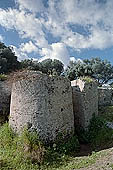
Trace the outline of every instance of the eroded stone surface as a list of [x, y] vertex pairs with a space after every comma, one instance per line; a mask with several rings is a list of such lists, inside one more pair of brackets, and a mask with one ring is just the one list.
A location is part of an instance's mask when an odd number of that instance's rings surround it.
[[100, 87], [98, 89], [98, 102], [99, 106], [106, 106], [113, 105], [113, 92], [112, 88], [108, 88]]
[[33, 72], [29, 77], [28, 75], [26, 79], [22, 79], [14, 83], [12, 89], [11, 101], [10, 116], [9, 125], [15, 130], [13, 131], [19, 132], [26, 126], [31, 130], [35, 129], [38, 133], [40, 137], [43, 141], [48, 142], [54, 141], [59, 133], [64, 134], [64, 136], [69, 135], [73, 135], [74, 131], [74, 117], [73, 113], [72, 96], [72, 91], [71, 87], [70, 82], [68, 79], [61, 77], [50, 77], [46, 75]]
[[81, 126], [86, 129], [88, 126], [93, 115], [93, 114], [98, 115], [98, 93], [97, 84], [94, 82], [92, 82], [88, 83], [79, 79], [80, 80], [75, 80], [71, 82], [73, 93], [73, 105], [75, 120], [75, 126]]

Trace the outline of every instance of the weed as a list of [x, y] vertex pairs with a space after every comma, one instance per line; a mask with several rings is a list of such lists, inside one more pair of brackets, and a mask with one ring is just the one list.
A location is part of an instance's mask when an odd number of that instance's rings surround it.
[[87, 76], [82, 76], [84, 77], [80, 77], [80, 79], [88, 83], [90, 83], [94, 82], [94, 78], [93, 80], [92, 78]]
[[0, 81], [8, 80], [7, 79], [7, 75], [3, 74], [0, 74]]

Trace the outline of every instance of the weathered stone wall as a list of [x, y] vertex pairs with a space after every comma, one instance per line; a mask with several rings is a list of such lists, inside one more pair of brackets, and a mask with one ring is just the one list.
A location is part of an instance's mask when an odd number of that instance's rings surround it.
[[11, 85], [6, 81], [0, 81], [0, 125], [6, 120], [9, 113], [10, 107], [10, 101], [11, 89]]
[[106, 106], [113, 105], [113, 90], [111, 88], [107, 88], [99, 87], [98, 90], [98, 102], [99, 106]]
[[75, 80], [71, 82], [73, 94], [73, 105], [75, 121], [75, 126], [81, 126], [86, 129], [88, 126], [93, 115], [93, 114], [98, 115], [98, 95], [97, 84], [94, 82], [92, 82], [88, 83], [83, 81], [79, 79], [77, 80]]
[[47, 75], [41, 74], [35, 72], [31, 72], [33, 73], [25, 79], [23, 79], [19, 80], [14, 83], [13, 83], [11, 99], [10, 116], [9, 125], [13, 128], [15, 132], [19, 132], [26, 126], [31, 130], [35, 129], [38, 133], [41, 139], [46, 142], [52, 142], [56, 139], [58, 134], [61, 133], [65, 135], [63, 136], [69, 135], [73, 135], [74, 131], [74, 117], [73, 113], [72, 96], [72, 89], [69, 80], [65, 78], [61, 77], [48, 77]]

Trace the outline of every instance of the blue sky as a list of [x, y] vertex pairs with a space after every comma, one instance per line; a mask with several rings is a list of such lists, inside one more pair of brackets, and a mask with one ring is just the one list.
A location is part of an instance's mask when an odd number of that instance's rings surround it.
[[113, 0], [0, 0], [0, 41], [4, 42], [7, 46], [12, 46], [19, 60], [27, 58], [32, 58], [37, 59], [40, 61], [47, 58], [56, 59], [60, 59], [66, 66], [70, 60], [75, 60], [78, 58], [83, 59], [85, 58], [98, 57], [109, 60], [113, 64], [113, 8]]

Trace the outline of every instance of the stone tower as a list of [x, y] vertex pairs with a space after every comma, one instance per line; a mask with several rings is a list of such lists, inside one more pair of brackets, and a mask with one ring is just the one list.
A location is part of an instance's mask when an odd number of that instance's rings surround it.
[[72, 89], [69, 80], [63, 77], [50, 77], [44, 74], [37, 72], [29, 71], [31, 72], [27, 72], [13, 83], [12, 90], [11, 98], [10, 117], [9, 123], [13, 130], [18, 133], [21, 132], [24, 127], [26, 127], [30, 130], [36, 130], [41, 140], [42, 139], [46, 143], [55, 141], [58, 135], [58, 134], [62, 134], [64, 137], [68, 135], [73, 135], [74, 131], [74, 117], [73, 113], [72, 96]]

